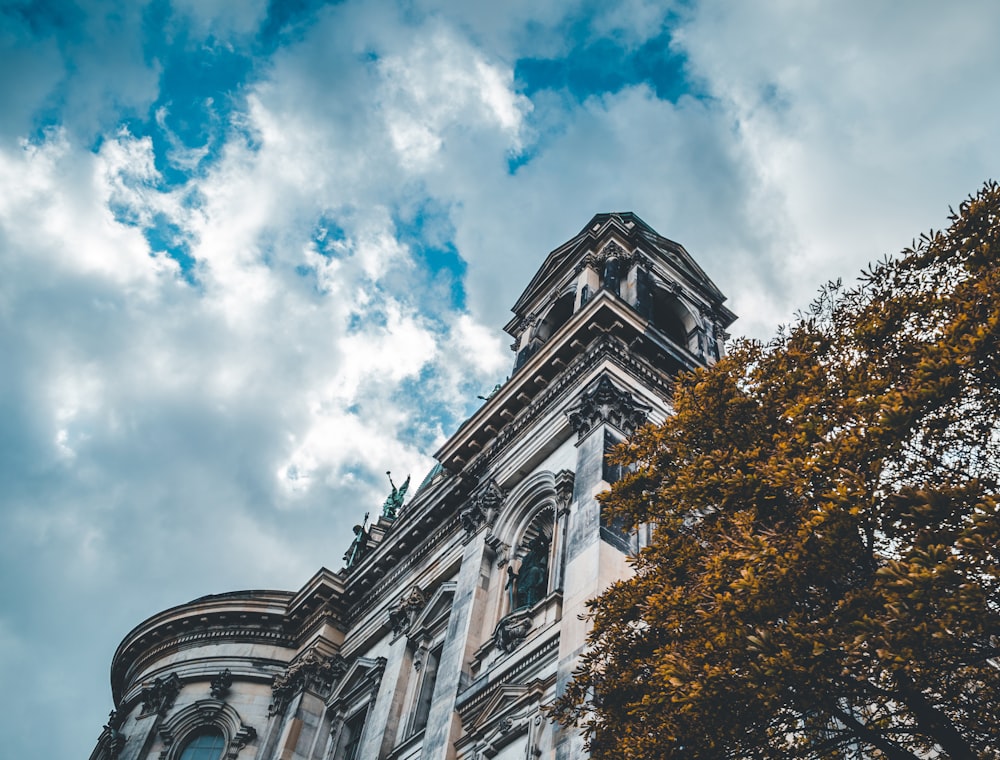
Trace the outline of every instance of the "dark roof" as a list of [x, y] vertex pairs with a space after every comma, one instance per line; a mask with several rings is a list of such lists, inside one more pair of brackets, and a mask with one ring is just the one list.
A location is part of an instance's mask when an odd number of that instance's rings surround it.
[[529, 303], [533, 301], [539, 291], [551, 287], [551, 280], [564, 271], [613, 231], [621, 238], [634, 245], [639, 245], [647, 251], [658, 253], [666, 259], [698, 289], [714, 302], [721, 304], [726, 298], [682, 245], [661, 235], [633, 212], [606, 212], [596, 214], [578, 234], [551, 252], [516, 302], [512, 310], [519, 317], [524, 316]]

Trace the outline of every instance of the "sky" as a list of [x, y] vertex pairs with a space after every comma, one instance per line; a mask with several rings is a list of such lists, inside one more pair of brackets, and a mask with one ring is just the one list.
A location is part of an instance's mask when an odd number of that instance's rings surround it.
[[421, 480], [439, 446], [510, 371], [508, 310], [549, 251], [577, 233], [596, 212], [630, 210], [693, 254], [740, 316], [731, 333], [767, 339], [832, 278], [852, 279], [867, 263], [899, 251], [921, 232], [947, 225], [947, 212], [1000, 170], [1000, 5], [993, 2], [676, 2], [565, 0], [348, 0], [329, 4], [311, 0], [0, 1], [0, 684], [0, 734], [9, 757], [88, 757], [110, 710], [109, 662], [120, 639], [147, 615], [205, 594], [252, 588], [298, 589], [321, 565], [336, 570], [365, 511], [375, 514], [389, 489], [385, 473]]

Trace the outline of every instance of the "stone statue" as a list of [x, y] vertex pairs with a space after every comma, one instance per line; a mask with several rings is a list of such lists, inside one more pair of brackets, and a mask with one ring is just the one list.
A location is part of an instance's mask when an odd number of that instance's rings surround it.
[[382, 506], [382, 516], [389, 519], [395, 519], [399, 510], [402, 506], [405, 495], [410, 483], [410, 478], [409, 474], [401, 487], [397, 488], [393, 482], [391, 476], [391, 471], [386, 471], [392, 490]]

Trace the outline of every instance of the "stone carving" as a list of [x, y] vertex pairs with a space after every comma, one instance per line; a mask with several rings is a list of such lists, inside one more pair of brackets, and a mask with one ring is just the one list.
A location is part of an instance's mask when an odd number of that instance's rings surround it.
[[140, 696], [142, 703], [140, 717], [156, 714], [162, 716], [171, 708], [181, 688], [181, 683], [177, 673], [172, 673], [165, 677], [158, 677], [141, 691]]
[[398, 636], [408, 631], [416, 616], [426, 603], [426, 599], [420, 588], [414, 585], [389, 614], [389, 621], [394, 636]]
[[497, 567], [503, 567], [509, 560], [508, 554], [511, 547], [504, 542], [497, 536], [491, 533], [486, 537], [485, 542], [488, 547], [493, 550], [495, 557]]
[[482, 525], [492, 526], [500, 512], [506, 493], [491, 476], [478, 490], [470, 500], [468, 506], [461, 512], [461, 520], [466, 533], [470, 536], [477, 532]]
[[532, 619], [530, 614], [523, 610], [518, 610], [502, 618], [496, 627], [493, 636], [494, 645], [506, 653], [512, 652], [526, 637], [532, 626]]
[[475, 534], [485, 521], [485, 516], [474, 503], [470, 503], [470, 505], [463, 510], [460, 517], [463, 527], [469, 537]]
[[389, 519], [395, 519], [399, 510], [402, 506], [406, 493], [410, 484], [410, 478], [409, 474], [401, 487], [397, 488], [393, 482], [391, 476], [391, 471], [386, 471], [392, 489], [391, 492], [384, 502], [382, 510], [382, 516]]
[[595, 387], [584, 395], [575, 407], [568, 412], [571, 425], [581, 441], [595, 426], [605, 422], [614, 426], [627, 435], [646, 422], [650, 407], [635, 401], [631, 393], [621, 390], [614, 385], [606, 373], [600, 379]]
[[235, 760], [238, 754], [248, 743], [253, 741], [257, 736], [256, 730], [251, 726], [241, 724], [240, 728], [235, 734], [230, 742], [227, 754], [227, 760]]
[[109, 736], [108, 747], [109, 757], [113, 760], [119, 756], [125, 744], [126, 738], [120, 733], [120, 729], [124, 722], [124, 716], [120, 715], [116, 710], [111, 710], [109, 714], [108, 722], [104, 727]]
[[573, 499], [573, 492], [575, 477], [574, 471], [566, 470], [562, 470], [555, 476], [555, 487], [557, 498], [557, 516], [561, 516], [568, 513]]
[[605, 260], [609, 258], [616, 258], [620, 259], [626, 256], [626, 251], [614, 240], [612, 240], [604, 246], [598, 256], [600, 260]]
[[586, 266], [590, 266], [600, 271], [602, 265], [610, 258], [621, 260], [628, 260], [631, 258], [627, 251], [616, 241], [612, 239], [598, 251], [589, 253], [584, 257], [575, 270], [579, 271]]
[[285, 672], [275, 676], [272, 683], [272, 700], [268, 710], [268, 716], [283, 714], [288, 704], [296, 694], [307, 688], [314, 691], [322, 697], [328, 696], [334, 685], [347, 669], [344, 660], [340, 655], [326, 656], [320, 654], [314, 649], [310, 649], [304, 655], [289, 666]]
[[227, 668], [219, 673], [211, 682], [211, 697], [222, 700], [230, 690], [232, 683], [232, 676], [231, 671]]

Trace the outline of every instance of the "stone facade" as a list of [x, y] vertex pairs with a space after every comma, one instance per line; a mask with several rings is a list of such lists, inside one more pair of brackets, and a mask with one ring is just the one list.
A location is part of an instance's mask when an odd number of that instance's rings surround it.
[[398, 512], [390, 510], [369, 527], [360, 526], [344, 567], [337, 574], [323, 568], [297, 592], [249, 591], [203, 597], [149, 618], [125, 637], [112, 660], [114, 709], [90, 760], [178, 760], [185, 756], [255, 760], [462, 760], [584, 757], [581, 736], [550, 723], [542, 708], [567, 684], [586, 639], [585, 602], [628, 571], [626, 556], [645, 541], [644, 531], [628, 533], [603, 516], [597, 497], [618, 475], [605, 459], [606, 450], [646, 421], [656, 422], [669, 413], [669, 381], [678, 371], [717, 361], [733, 314], [723, 306], [723, 296], [681, 246], [660, 236], [632, 213], [597, 214], [576, 237], [551, 252], [516, 304], [506, 330], [514, 339], [515, 371], [435, 455], [439, 465]]

